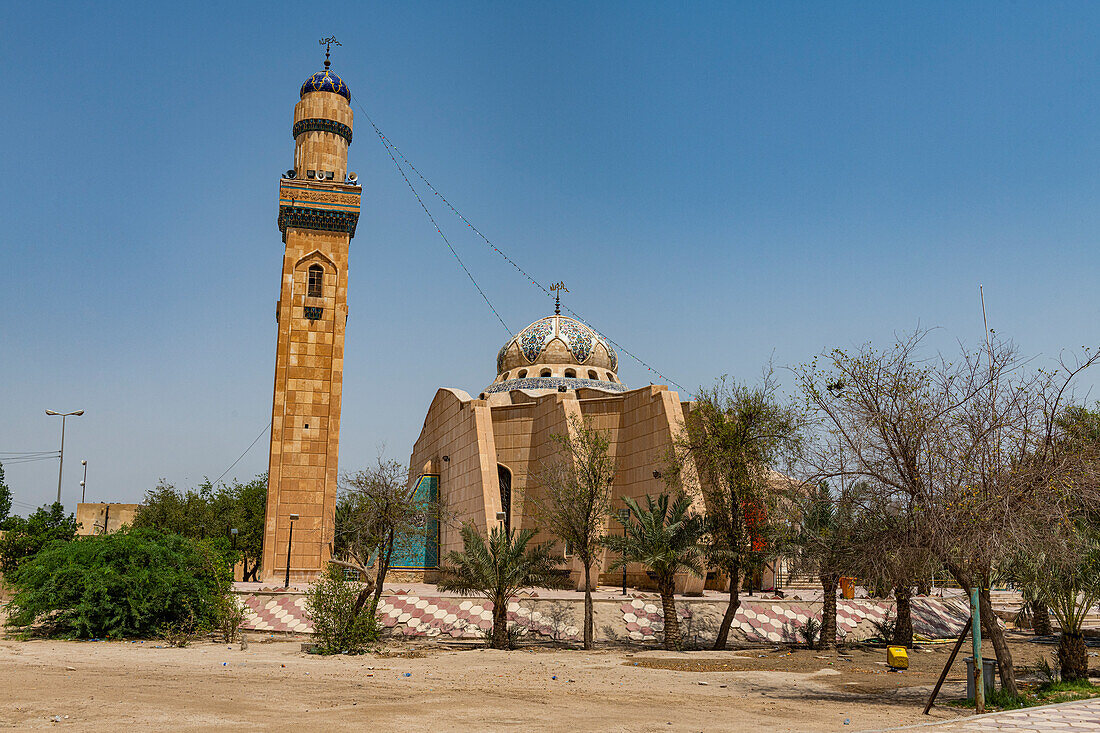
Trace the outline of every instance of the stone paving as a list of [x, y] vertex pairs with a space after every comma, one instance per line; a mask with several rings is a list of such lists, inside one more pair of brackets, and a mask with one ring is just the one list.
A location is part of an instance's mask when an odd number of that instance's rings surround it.
[[1033, 708], [993, 713], [964, 720], [935, 725], [917, 727], [909, 726], [909, 730], [927, 730], [931, 733], [1039, 733], [1089, 731], [1094, 733], [1100, 730], [1100, 698]]

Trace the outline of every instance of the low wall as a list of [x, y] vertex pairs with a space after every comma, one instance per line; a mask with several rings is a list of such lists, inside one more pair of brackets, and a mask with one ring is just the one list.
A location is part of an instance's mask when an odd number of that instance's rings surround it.
[[[383, 596], [378, 617], [392, 636], [464, 639], [481, 638], [492, 626], [492, 604], [479, 598], [408, 594]], [[820, 621], [821, 604], [794, 600], [763, 600], [753, 598], [742, 602], [731, 629], [731, 643], [762, 643], [801, 642], [798, 631], [810, 617]], [[632, 597], [612, 600], [604, 599], [594, 601], [596, 637], [597, 641], [644, 642], [657, 640], [664, 627], [660, 599], [652, 594], [636, 593]], [[572, 599], [518, 598], [509, 604], [508, 619], [535, 640], [578, 641], [582, 638], [583, 596]], [[303, 594], [255, 593], [241, 595], [246, 607], [245, 629], [255, 631], [313, 633]], [[954, 604], [930, 597], [917, 597], [911, 602], [914, 632], [932, 638], [957, 637], [966, 621], [965, 611]], [[685, 643], [705, 645], [714, 639], [726, 607], [725, 600], [685, 598], [676, 600]], [[837, 613], [838, 639], [861, 640], [876, 635], [875, 625], [895, 609], [892, 601], [838, 600]]]

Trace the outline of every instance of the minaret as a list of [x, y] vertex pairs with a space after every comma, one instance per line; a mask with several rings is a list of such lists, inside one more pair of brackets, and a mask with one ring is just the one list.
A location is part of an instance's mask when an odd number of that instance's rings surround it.
[[[295, 141], [294, 167], [281, 179], [278, 224], [285, 246], [280, 294], [276, 309], [278, 328], [262, 575], [264, 582], [282, 584], [287, 575], [288, 545], [290, 582], [312, 580], [322, 571], [332, 552], [337, 484], [340, 415], [347, 295], [349, 246], [360, 212], [360, 190], [354, 175], [347, 176], [347, 151], [352, 139], [353, 116], [348, 87], [331, 69], [326, 51], [325, 69], [304, 82], [294, 112], [293, 136]], [[291, 515], [298, 515], [291, 530]]]

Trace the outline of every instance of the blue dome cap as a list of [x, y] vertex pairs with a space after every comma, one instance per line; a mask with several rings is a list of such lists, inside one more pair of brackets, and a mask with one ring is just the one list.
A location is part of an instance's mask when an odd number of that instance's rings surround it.
[[305, 81], [300, 90], [300, 96], [304, 97], [305, 94], [316, 91], [325, 91], [335, 93], [342, 96], [350, 102], [351, 97], [349, 88], [340, 77], [330, 70], [326, 70], [318, 72]]

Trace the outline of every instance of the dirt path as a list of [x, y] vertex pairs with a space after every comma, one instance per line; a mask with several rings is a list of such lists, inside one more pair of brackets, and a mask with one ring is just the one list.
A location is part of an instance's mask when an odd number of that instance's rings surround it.
[[[69, 642], [0, 640], [0, 724], [21, 729], [56, 726], [52, 716], [62, 716], [60, 725], [73, 730], [115, 730], [133, 727], [181, 730], [208, 730], [229, 727], [297, 731], [329, 729], [468, 731], [534, 730], [547, 731], [855, 731], [929, 721], [920, 714], [920, 704], [943, 660], [942, 653], [914, 654], [912, 671], [902, 674], [886, 673], [877, 652], [855, 652], [849, 662], [832, 655], [800, 650], [789, 656], [768, 651], [674, 654], [623, 649], [589, 652], [535, 648], [505, 653], [486, 649], [458, 650], [429, 646], [412, 659], [401, 656], [319, 657], [300, 653], [298, 642], [251, 643], [247, 650], [206, 643], [183, 649], [155, 648], [156, 642]], [[953, 675], [947, 695], [959, 696], [962, 670]], [[936, 709], [934, 719], [954, 718], [956, 711]]]

